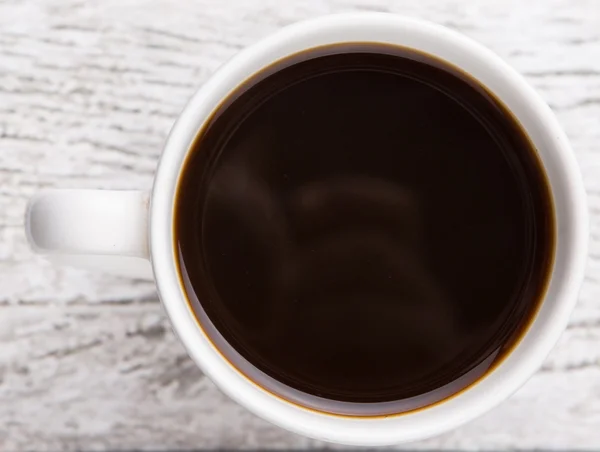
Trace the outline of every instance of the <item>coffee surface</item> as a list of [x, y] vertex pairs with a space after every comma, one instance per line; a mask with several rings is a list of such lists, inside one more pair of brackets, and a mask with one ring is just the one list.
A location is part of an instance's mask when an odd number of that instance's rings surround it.
[[334, 400], [358, 402], [407, 401], [405, 410], [441, 399], [471, 384], [502, 358], [523, 333], [541, 303], [552, 266], [554, 243], [554, 220], [549, 187], [535, 150], [515, 119], [474, 80], [438, 60], [405, 49], [381, 45], [347, 45], [313, 49], [277, 63], [247, 81], [216, 111], [193, 145], [182, 174], [177, 195], [175, 221], [179, 266], [190, 303], [196, 313], [203, 311], [226, 341], [243, 357], [266, 374], [297, 390]]

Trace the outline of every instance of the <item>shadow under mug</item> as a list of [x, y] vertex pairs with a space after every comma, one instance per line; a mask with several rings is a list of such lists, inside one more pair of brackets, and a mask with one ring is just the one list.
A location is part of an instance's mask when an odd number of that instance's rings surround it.
[[[582, 281], [587, 253], [588, 221], [585, 194], [580, 173], [566, 137], [549, 108], [523, 78], [493, 53], [470, 39], [438, 25], [390, 14], [358, 13], [320, 17], [287, 27], [242, 51], [218, 70], [193, 96], [176, 122], [169, 136], [159, 163], [152, 191], [55, 190], [41, 193], [30, 201], [26, 221], [27, 235], [33, 249], [53, 262], [86, 267], [134, 277], [154, 277], [161, 300], [175, 330], [192, 358], [223, 392], [259, 416], [291, 431], [321, 440], [364, 446], [386, 445], [427, 438], [458, 426], [482, 414], [508, 397], [537, 370], [566, 326]], [[513, 351], [488, 374], [460, 392], [440, 402], [412, 411], [398, 414], [365, 404], [354, 403], [344, 408], [344, 414], [331, 414], [326, 400], [287, 388], [241, 360], [208, 321], [201, 326], [189, 307], [177, 268], [173, 235], [174, 205], [178, 179], [187, 153], [196, 136], [221, 102], [249, 77], [284, 57], [326, 44], [367, 42], [397, 45], [431, 55], [461, 69], [492, 92], [518, 120], [536, 147], [548, 177], [554, 202], [557, 235], [555, 260], [546, 296], [534, 320]]]

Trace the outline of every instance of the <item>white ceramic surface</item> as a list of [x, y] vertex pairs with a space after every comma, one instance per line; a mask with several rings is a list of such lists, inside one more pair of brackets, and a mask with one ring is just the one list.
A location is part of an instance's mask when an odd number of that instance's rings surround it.
[[[510, 395], [538, 368], [566, 325], [582, 280], [587, 248], [587, 216], [583, 186], [577, 166], [564, 134], [549, 109], [519, 75], [488, 50], [459, 34], [432, 24], [389, 15], [363, 14], [324, 17], [291, 26], [244, 50], [217, 71], [193, 97], [172, 129], [159, 164], [152, 194], [148, 228], [151, 259], [161, 299], [175, 329], [191, 356], [202, 369], [225, 393], [263, 418], [288, 429], [314, 438], [348, 444], [383, 445], [425, 438], [449, 430], [483, 413]], [[435, 55], [459, 67], [479, 80], [500, 98], [521, 122], [538, 149], [552, 186], [557, 217], [558, 237], [555, 267], [546, 299], [532, 326], [514, 352], [490, 375], [459, 395], [442, 403], [417, 412], [383, 418], [364, 418], [335, 416], [303, 409], [272, 395], [241, 375], [216, 352], [197, 325], [186, 304], [175, 266], [172, 233], [173, 202], [178, 173], [190, 143], [206, 119], [221, 100], [246, 78], [277, 59], [302, 50], [324, 44], [373, 41], [397, 44]], [[144, 245], [124, 240], [103, 244], [90, 226], [90, 219], [112, 231], [121, 223], [124, 211], [110, 212], [109, 204], [96, 198], [93, 204], [88, 192], [66, 194], [52, 193], [46, 198], [37, 198], [31, 205], [28, 229], [33, 246], [54, 256], [64, 249], [68, 255], [77, 254], [79, 264], [86, 254], [144, 256]], [[74, 197], [89, 209], [99, 209], [100, 215], [76, 217], [70, 215], [67, 205]], [[131, 217], [140, 228], [138, 238], [146, 234], [143, 210], [131, 209]], [[43, 217], [43, 225], [35, 221]]]

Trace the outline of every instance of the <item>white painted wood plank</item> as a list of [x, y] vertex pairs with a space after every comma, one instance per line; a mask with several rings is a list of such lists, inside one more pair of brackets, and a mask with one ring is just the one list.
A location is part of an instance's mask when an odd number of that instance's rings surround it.
[[[0, 314], [0, 450], [70, 450], [84, 448], [158, 449], [204, 447], [314, 447], [323, 445], [286, 432], [255, 417], [220, 393], [201, 373], [185, 353], [156, 302], [124, 306], [27, 306], [3, 307]], [[566, 448], [591, 448], [600, 446], [600, 365], [600, 349], [591, 345], [600, 341], [600, 326], [569, 330], [542, 370], [509, 400], [485, 416], [448, 434], [409, 446], [425, 449], [443, 449]]]
[[288, 23], [326, 13], [356, 10], [390, 11], [432, 20], [463, 32], [493, 49], [522, 72], [553, 108], [569, 136], [581, 166], [591, 211], [592, 237], [586, 279], [569, 329], [543, 368], [522, 390], [493, 412], [453, 433], [416, 445], [423, 448], [469, 449], [520, 448], [600, 448], [600, 395], [600, 4], [595, 0], [556, 0], [524, 2], [516, 0], [303, 0], [206, 0], [173, 2], [168, 0], [106, 0], [98, 3], [79, 0], [0, 0], [0, 450], [201, 447], [310, 446], [316, 443], [286, 433], [255, 418], [217, 392], [187, 358], [162, 317], [152, 283], [51, 266], [32, 256], [26, 245], [21, 223], [26, 199], [40, 187], [149, 188], [164, 138], [188, 98], [213, 70], [240, 49]]

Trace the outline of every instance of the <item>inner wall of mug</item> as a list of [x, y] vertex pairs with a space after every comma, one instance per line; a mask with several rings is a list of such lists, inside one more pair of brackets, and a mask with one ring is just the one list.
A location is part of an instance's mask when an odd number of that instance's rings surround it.
[[[580, 177], [566, 139], [553, 115], [521, 77], [489, 51], [456, 33], [420, 22], [404, 22], [401, 27], [396, 27], [391, 18], [385, 26], [375, 27], [357, 19], [321, 26], [318, 20], [291, 27], [242, 52], [212, 78], [203, 91], [220, 96], [219, 102], [228, 97], [244, 80], [268, 67], [276, 61], [296, 53], [325, 45], [358, 42], [363, 42], [397, 45], [433, 56], [461, 69], [500, 99], [519, 121], [537, 149], [550, 183], [556, 216], [555, 223], [558, 234], [555, 249], [555, 261], [546, 297], [534, 321], [510, 354], [484, 378], [478, 378], [485, 373], [485, 362], [462, 377], [476, 382], [473, 387], [489, 380], [490, 387], [498, 387], [501, 373], [506, 387], [511, 384], [514, 390], [539, 366], [566, 324], [583, 272], [583, 259], [581, 255], [586, 246], [587, 228], [584, 193], [580, 182], [572, 183], [573, 178]], [[203, 311], [198, 310], [196, 314], [206, 337], [241, 377], [286, 401], [322, 412], [354, 416], [372, 416], [398, 413], [402, 401], [365, 404], [343, 402], [325, 399], [298, 391], [277, 381], [255, 367], [228, 344]], [[214, 102], [210, 108], [186, 118], [189, 127], [196, 119], [196, 131], [200, 129], [220, 103]], [[421, 395], [425, 407], [436, 400], [427, 401], [427, 395]], [[185, 155], [182, 153], [178, 168], [182, 168]], [[183, 338], [189, 350], [195, 346]], [[449, 388], [448, 397], [456, 393]], [[439, 400], [439, 389], [435, 399]]]

